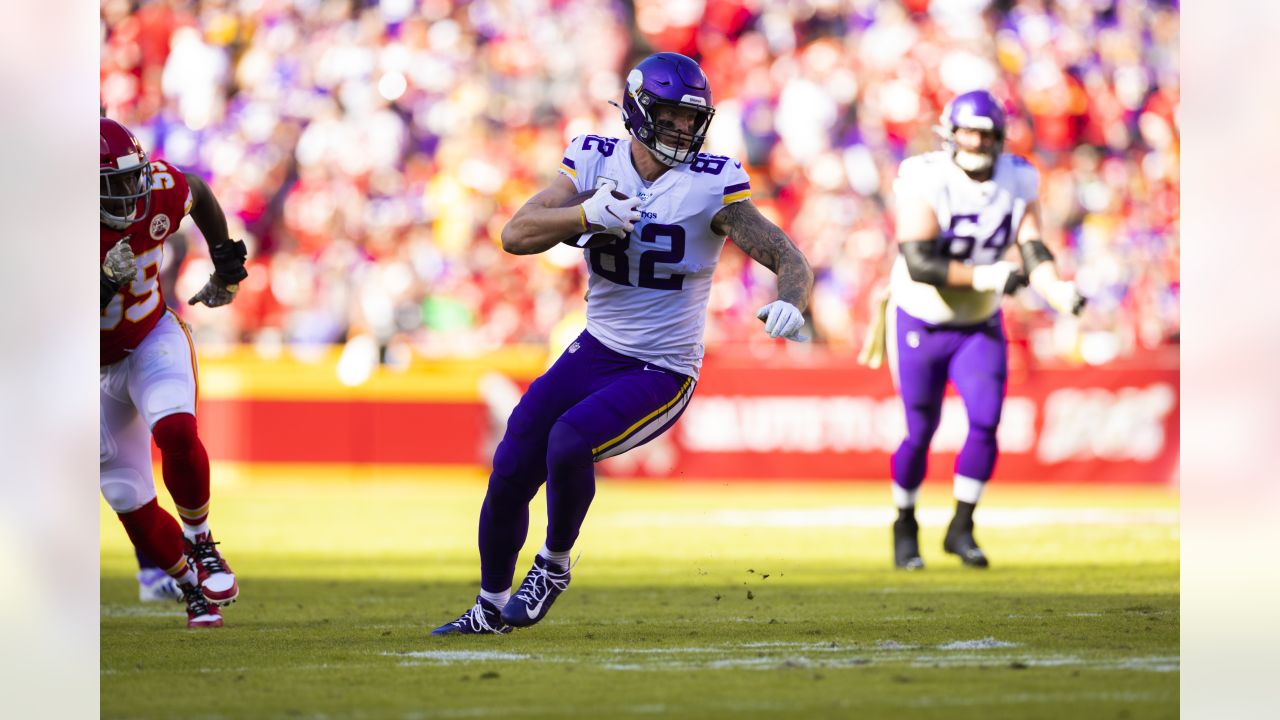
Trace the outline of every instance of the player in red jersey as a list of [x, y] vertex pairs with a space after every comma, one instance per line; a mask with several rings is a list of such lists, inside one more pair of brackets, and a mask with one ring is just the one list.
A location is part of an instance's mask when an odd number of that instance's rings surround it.
[[[215, 270], [206, 284], [188, 303], [217, 307], [231, 302], [240, 283], [246, 276], [244, 242], [229, 240], [225, 215], [205, 182], [162, 161], [150, 162], [136, 137], [119, 122], [100, 118], [100, 366], [100, 488], [105, 499], [119, 517], [134, 546], [179, 582], [188, 608], [188, 627], [217, 627], [223, 625], [218, 606], [230, 604], [239, 595], [235, 576], [222, 558], [209, 530], [209, 459], [197, 433], [195, 414], [197, 368], [194, 348], [187, 328], [166, 305], [157, 278], [165, 242], [188, 213], [206, 239]], [[149, 435], [161, 452], [163, 480], [182, 518], [182, 527], [157, 504], [151, 465]]]

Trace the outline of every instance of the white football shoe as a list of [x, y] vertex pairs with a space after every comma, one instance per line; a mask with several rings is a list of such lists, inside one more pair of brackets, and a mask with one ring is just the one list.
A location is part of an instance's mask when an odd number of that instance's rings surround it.
[[172, 602], [183, 598], [183, 594], [177, 582], [163, 570], [159, 568], [147, 568], [138, 570], [137, 577], [139, 585], [139, 601], [144, 602], [167, 601]]

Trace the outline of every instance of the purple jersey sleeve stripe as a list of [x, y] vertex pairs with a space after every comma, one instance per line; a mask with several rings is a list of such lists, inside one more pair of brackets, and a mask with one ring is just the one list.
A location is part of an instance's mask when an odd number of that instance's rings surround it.
[[745, 182], [725, 187], [723, 194], [727, 196], [750, 189], [750, 182]]
[[567, 157], [562, 158], [562, 163], [568, 167], [568, 168], [576, 170], [576, 166], [573, 160]]

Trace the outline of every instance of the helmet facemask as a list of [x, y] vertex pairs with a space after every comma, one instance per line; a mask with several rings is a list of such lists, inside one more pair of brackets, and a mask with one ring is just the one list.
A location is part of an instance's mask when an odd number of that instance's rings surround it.
[[[148, 215], [150, 206], [150, 193], [152, 181], [149, 165], [144, 156], [139, 164], [130, 164], [123, 168], [115, 169], [104, 167], [100, 168], [100, 223], [114, 229], [122, 230]], [[125, 163], [132, 158], [120, 158], [119, 163]]]

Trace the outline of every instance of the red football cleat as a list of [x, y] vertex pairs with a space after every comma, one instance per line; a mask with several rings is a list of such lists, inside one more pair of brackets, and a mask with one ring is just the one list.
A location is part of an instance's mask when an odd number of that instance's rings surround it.
[[188, 619], [187, 626], [193, 629], [223, 627], [223, 621], [217, 606], [210, 604], [200, 589], [193, 585], [180, 585], [187, 608]]
[[195, 541], [185, 540], [187, 557], [197, 572], [200, 586], [204, 596], [209, 602], [217, 606], [225, 606], [234, 602], [238, 596], [238, 587], [235, 576], [215, 546], [220, 543], [213, 541], [210, 533], [203, 533], [196, 536]]

